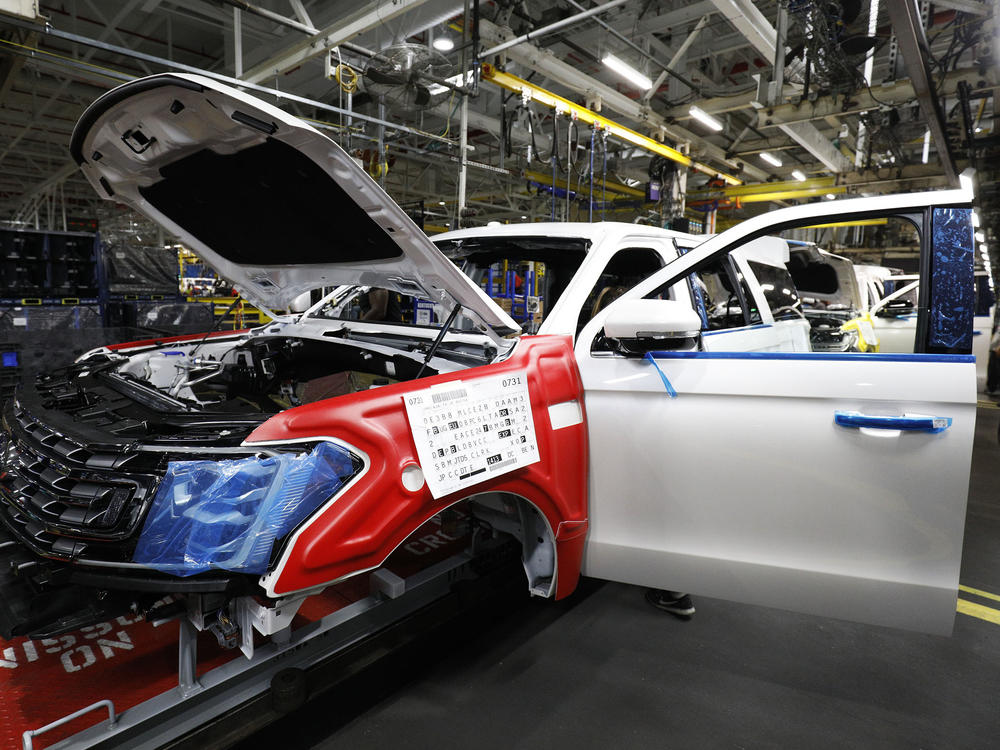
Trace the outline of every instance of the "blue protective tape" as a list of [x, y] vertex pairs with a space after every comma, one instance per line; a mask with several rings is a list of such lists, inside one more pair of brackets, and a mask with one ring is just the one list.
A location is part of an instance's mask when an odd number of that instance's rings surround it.
[[974, 253], [974, 231], [971, 221], [971, 208], [935, 208], [933, 212], [932, 234], [933, 246], [931, 273], [931, 293], [929, 317], [929, 345], [951, 349], [970, 350], [975, 306], [975, 292], [973, 267]]
[[931, 433], [941, 433], [950, 427], [953, 421], [951, 417], [907, 416], [893, 416], [867, 415], [857, 412], [834, 411], [834, 420], [837, 425], [852, 428], [867, 428], [910, 431], [921, 431]]
[[133, 560], [156, 570], [179, 576], [187, 576], [214, 569], [261, 575], [267, 571], [274, 541], [283, 537], [334, 495], [355, 472], [351, 454], [345, 448], [324, 441], [309, 453], [285, 453], [263, 459], [254, 457], [232, 460], [171, 461], [156, 493], [139, 539]]
[[975, 355], [957, 354], [858, 353], [786, 352], [715, 352], [693, 351], [654, 351], [647, 353], [646, 358], [653, 357], [657, 359], [730, 359], [785, 360], [851, 361], [862, 362], [915, 362], [964, 363], [975, 362]]
[[666, 389], [668, 394], [672, 398], [677, 398], [677, 393], [667, 377], [657, 363], [652, 352], [646, 352], [645, 359], [651, 363], [657, 371]]

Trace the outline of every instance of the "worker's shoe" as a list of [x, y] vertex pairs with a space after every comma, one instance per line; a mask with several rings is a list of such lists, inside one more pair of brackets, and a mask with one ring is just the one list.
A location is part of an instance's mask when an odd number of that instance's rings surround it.
[[645, 594], [646, 601], [653, 606], [683, 619], [689, 619], [696, 611], [690, 596], [682, 592], [656, 589], [648, 589]]

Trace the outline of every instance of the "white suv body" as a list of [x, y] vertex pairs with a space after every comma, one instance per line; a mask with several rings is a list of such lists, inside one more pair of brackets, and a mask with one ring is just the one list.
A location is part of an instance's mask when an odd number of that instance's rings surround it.
[[[42, 396], [22, 395], [4, 420], [13, 469], [22, 450], [45, 457], [55, 448], [35, 436], [59, 433], [71, 456], [106, 438], [107, 451], [134, 451], [147, 465], [147, 494], [128, 505], [130, 527], [110, 544], [71, 544], [92, 516], [61, 520], [59, 499], [36, 510], [23, 495], [47, 477], [8, 478], [0, 490], [0, 518], [18, 547], [110, 585], [140, 572], [164, 591], [178, 590], [186, 575], [223, 577], [270, 599], [304, 594], [378, 565], [427, 519], [460, 501], [521, 541], [531, 591], [556, 598], [570, 594], [579, 574], [935, 633], [950, 633], [954, 618], [976, 409], [971, 307], [972, 253], [969, 194], [953, 191], [816, 203], [765, 213], [708, 239], [623, 224], [493, 227], [448, 233], [431, 242], [337, 145], [300, 120], [248, 95], [200, 77], [165, 75], [125, 84], [95, 103], [76, 127], [73, 152], [95, 189], [158, 220], [254, 301], [279, 308], [311, 288], [341, 285], [380, 286], [466, 316], [463, 329], [323, 318], [323, 305], [245, 333], [118, 345], [91, 354], [66, 375], [41, 379]], [[815, 223], [896, 216], [920, 218], [924, 266], [914, 354], [813, 353], [778, 232]], [[202, 499], [164, 481], [202, 455], [237, 472], [299, 461], [316, 466], [320, 448], [341, 458], [343, 483], [311, 495], [301, 518], [274, 535], [257, 568], [220, 569], [210, 553], [202, 569], [186, 570], [184, 557], [164, 568], [128, 557], [134, 547], [172, 554], [148, 526], [174, 540], [170, 502], [197, 510]], [[517, 338], [517, 323], [449, 260], [481, 237], [501, 242], [518, 238], [584, 238], [589, 249], [535, 335]], [[528, 416], [518, 459], [451, 447], [468, 462], [485, 464], [434, 491], [431, 458], [439, 411], [453, 402], [508, 417], [499, 388]], [[93, 425], [81, 430], [60, 404], [115, 392], [134, 413], [126, 446]], [[298, 367], [321, 385], [328, 368], [389, 375], [396, 383], [305, 400]], [[152, 434], [150, 426], [180, 412], [206, 437]], [[75, 469], [53, 458], [52, 494], [79, 480]], [[226, 417], [241, 387], [262, 411]], [[109, 464], [86, 481], [120, 482], [118, 465]], [[225, 483], [213, 490], [212, 502], [228, 507]], [[649, 270], [633, 280], [627, 270], [636, 258]], [[175, 517], [192, 527], [204, 522], [186, 511]], [[295, 220], [295, 195], [309, 211]], [[124, 424], [108, 405], [106, 420]]]

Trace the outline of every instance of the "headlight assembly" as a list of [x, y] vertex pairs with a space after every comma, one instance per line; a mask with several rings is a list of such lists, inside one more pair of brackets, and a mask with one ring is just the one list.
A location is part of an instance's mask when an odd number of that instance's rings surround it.
[[187, 576], [213, 569], [252, 574], [265, 574], [275, 540], [282, 538], [336, 493], [357, 472], [352, 455], [346, 448], [324, 441], [308, 453], [226, 460], [171, 461], [156, 493], [139, 539], [133, 561], [172, 575]]

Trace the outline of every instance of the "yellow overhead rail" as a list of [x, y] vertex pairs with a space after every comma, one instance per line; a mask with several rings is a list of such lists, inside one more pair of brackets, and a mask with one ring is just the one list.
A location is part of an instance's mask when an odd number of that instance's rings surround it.
[[847, 190], [847, 186], [836, 186], [834, 187], [821, 187], [792, 189], [758, 193], [744, 196], [737, 197], [741, 203], [746, 203], [774, 201], [820, 196], [820, 195], [845, 193]]
[[835, 177], [825, 177], [811, 178], [804, 181], [793, 180], [746, 184], [735, 186], [723, 187], [699, 191], [692, 191], [689, 195], [690, 199], [717, 197], [732, 198], [771, 192], [802, 190], [818, 188], [833, 188], [835, 184]]
[[870, 226], [885, 225], [888, 223], [888, 219], [884, 217], [883, 218], [867, 219], [827, 223], [823, 224], [810, 225], [802, 228], [835, 228], [861, 226]]
[[[599, 179], [594, 179], [594, 186], [595, 196], [603, 188], [609, 193], [615, 193], [611, 197], [631, 196], [645, 200], [647, 194], [642, 190], [604, 181], [603, 186]], [[552, 175], [528, 170], [523, 175], [528, 179], [546, 185], [552, 185]], [[569, 183], [564, 179], [557, 177], [555, 181], [555, 187], [569, 189]], [[577, 190], [582, 192], [589, 188], [589, 183], [585, 186], [577, 186]]]
[[737, 178], [694, 160], [677, 150], [608, 119], [592, 111], [518, 77], [499, 70], [493, 65], [486, 63], [482, 65], [482, 79], [512, 91], [528, 96], [533, 100], [553, 109], [558, 113], [574, 116], [580, 121], [597, 127], [622, 140], [643, 149], [725, 181], [728, 185], [739, 185], [743, 182]]
[[803, 181], [795, 180], [749, 184], [716, 188], [715, 189], [690, 192], [687, 197], [689, 201], [738, 198], [741, 203], [764, 202], [809, 197], [828, 194], [841, 194], [847, 192], [847, 186], [835, 184], [836, 178], [831, 176], [807, 179]]

